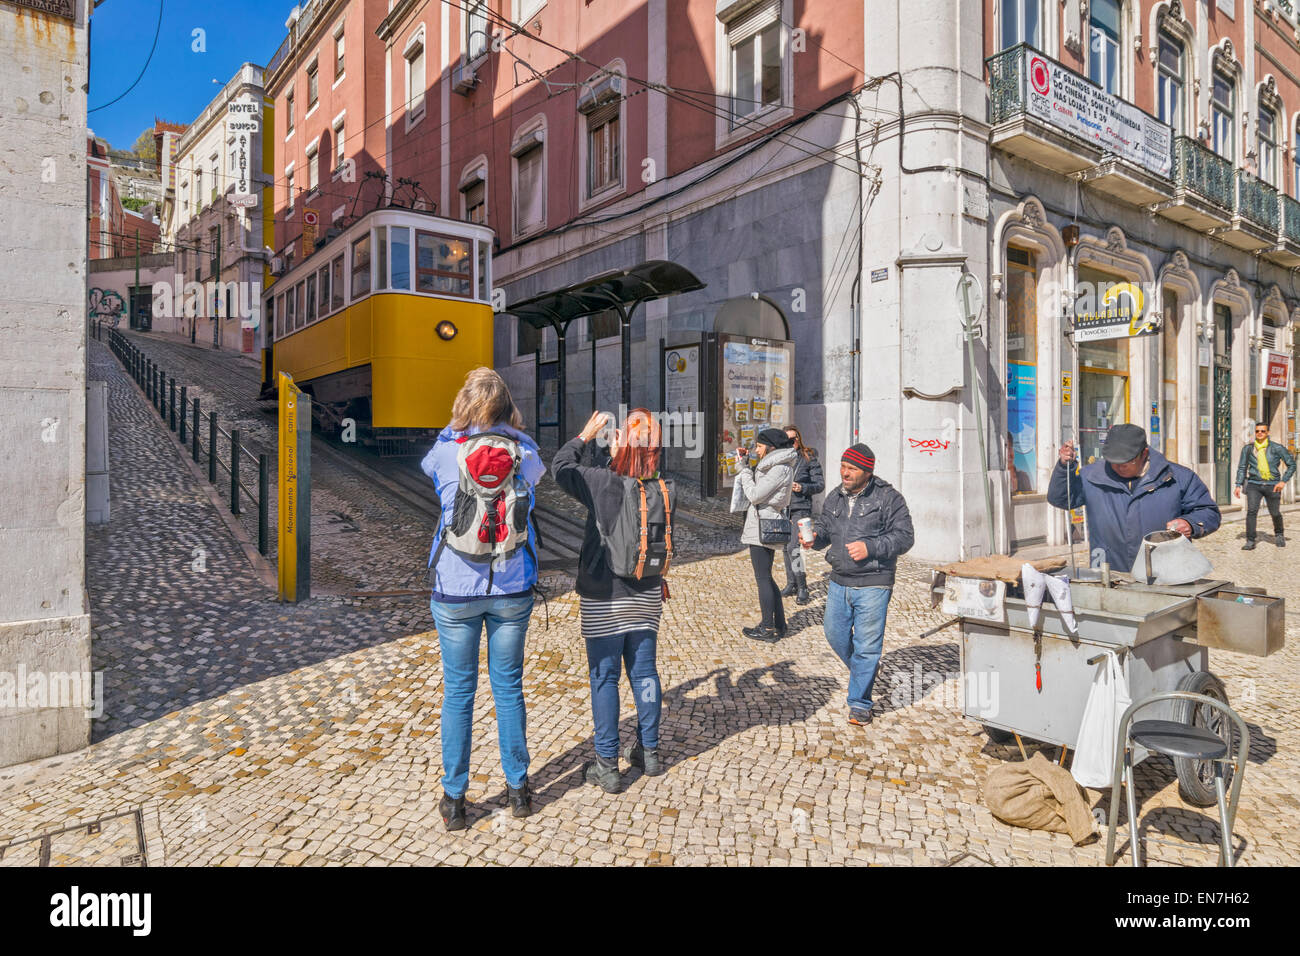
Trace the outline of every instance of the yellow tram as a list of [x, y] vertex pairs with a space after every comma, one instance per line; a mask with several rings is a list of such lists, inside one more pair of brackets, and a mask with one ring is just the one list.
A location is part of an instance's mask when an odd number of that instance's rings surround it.
[[279, 371], [290, 373], [297, 385], [312, 395], [316, 423], [326, 430], [338, 429], [346, 417], [356, 421], [358, 440], [378, 443], [383, 450], [395, 451], [448, 424], [452, 402], [469, 369], [493, 365], [493, 316], [491, 304], [491, 251], [494, 233], [488, 227], [409, 209], [381, 207], [326, 240], [304, 261], [292, 265], [267, 292], [263, 314], [267, 317], [267, 345], [263, 354], [263, 398], [274, 397]]

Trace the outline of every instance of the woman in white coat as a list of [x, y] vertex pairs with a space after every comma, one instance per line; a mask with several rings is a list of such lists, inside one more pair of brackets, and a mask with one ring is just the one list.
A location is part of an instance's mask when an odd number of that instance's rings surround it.
[[788, 435], [778, 428], [767, 428], [758, 434], [754, 450], [755, 463], [743, 465], [736, 477], [737, 497], [749, 501], [741, 542], [749, 547], [762, 613], [761, 624], [742, 629], [746, 636], [765, 641], [779, 640], [786, 635], [786, 623], [778, 586], [771, 575], [776, 550], [784, 547], [784, 542], [764, 543], [760, 537], [760, 518], [783, 518], [789, 503], [797, 454]]

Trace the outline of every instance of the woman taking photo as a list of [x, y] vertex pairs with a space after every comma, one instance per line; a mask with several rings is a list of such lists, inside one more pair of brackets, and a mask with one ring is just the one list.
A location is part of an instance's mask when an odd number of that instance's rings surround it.
[[585, 769], [586, 780], [613, 794], [623, 786], [619, 768], [619, 693], [620, 665], [626, 668], [638, 715], [637, 739], [624, 753], [625, 760], [652, 776], [661, 775], [665, 769], [659, 753], [660, 683], [656, 665], [657, 633], [662, 610], [663, 575], [644, 573], [639, 578], [616, 575], [601, 530], [614, 531], [628, 494], [639, 494], [637, 483], [625, 479], [655, 479], [644, 484], [648, 502], [660, 495], [667, 496], [667, 527], [671, 528], [672, 501], [670, 485], [657, 481], [661, 441], [660, 428], [646, 408], [634, 409], [612, 439], [608, 464], [600, 468], [580, 465], [586, 446], [605, 428], [609, 415], [596, 411], [579, 435], [557, 451], [552, 463], [553, 475], [560, 488], [586, 506], [587, 518], [576, 583], [580, 599], [581, 625], [589, 666], [596, 757]]
[[810, 603], [803, 552], [798, 542], [797, 523], [799, 519], [812, 516], [812, 497], [824, 491], [824, 475], [815, 449], [805, 445], [797, 427], [791, 423], [783, 430], [792, 441], [796, 456], [789, 508], [789, 515], [794, 528], [784, 551], [784, 557], [787, 585], [780, 593], [783, 598], [797, 594], [796, 603], [801, 606]]
[[496, 713], [501, 763], [506, 780], [508, 801], [515, 818], [531, 814], [522, 676], [525, 638], [531, 613], [538, 568], [532, 519], [533, 492], [545, 469], [535, 442], [520, 430], [523, 421], [504, 381], [494, 370], [482, 367], [471, 371], [453, 403], [451, 420], [421, 464], [435, 485], [442, 509], [430, 559], [431, 607], [439, 641], [443, 671], [443, 701], [440, 724], [444, 775], [439, 810], [447, 830], [464, 830], [473, 713], [478, 677], [481, 634], [487, 630], [488, 670]]
[[735, 478], [737, 490], [733, 499], [733, 510], [738, 510], [737, 500], [748, 500], [748, 507], [741, 541], [748, 546], [758, 590], [762, 619], [758, 626], [742, 628], [745, 635], [758, 640], [778, 640], [786, 635], [786, 621], [779, 591], [771, 573], [776, 547], [785, 548], [786, 542], [773, 543], [763, 542], [760, 530], [760, 519], [783, 518], [790, 499], [796, 455], [791, 440], [783, 430], [769, 427], [757, 434], [754, 453], [757, 462], [751, 465], [747, 458]]

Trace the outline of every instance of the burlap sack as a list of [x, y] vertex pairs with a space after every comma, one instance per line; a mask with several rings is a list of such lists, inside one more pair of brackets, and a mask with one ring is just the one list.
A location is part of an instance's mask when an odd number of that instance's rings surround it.
[[1010, 825], [1068, 834], [1077, 846], [1094, 832], [1095, 822], [1081, 791], [1068, 770], [1047, 760], [1041, 752], [1036, 752], [1028, 761], [1003, 763], [990, 773], [985, 784], [985, 803], [996, 818]]

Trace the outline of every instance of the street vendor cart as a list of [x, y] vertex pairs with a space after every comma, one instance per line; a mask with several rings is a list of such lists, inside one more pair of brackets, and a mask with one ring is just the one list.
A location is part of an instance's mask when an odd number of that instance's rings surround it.
[[[960, 626], [963, 715], [981, 723], [997, 744], [1021, 738], [1074, 749], [1097, 667], [1105, 666], [1107, 650], [1118, 654], [1134, 703], [1162, 691], [1189, 691], [1229, 703], [1223, 682], [1210, 671], [1210, 648], [1264, 656], [1281, 649], [1284, 637], [1284, 600], [1222, 580], [1201, 580], [1185, 585], [1146, 585], [1124, 575], [1104, 576], [1085, 568], [1069, 579], [1076, 629], [1070, 630], [1060, 610], [1050, 600], [1043, 602], [1036, 626], [1031, 626], [1029, 608], [1011, 583], [984, 607], [955, 617]], [[1152, 706], [1149, 716], [1207, 727], [1233, 746], [1230, 722], [1206, 705], [1180, 700]], [[1216, 803], [1212, 763], [1174, 759], [1180, 792], [1188, 803], [1204, 807]], [[953, 595], [952, 568], [931, 572], [932, 606]]]

